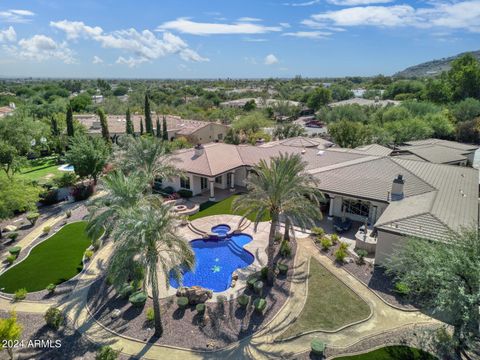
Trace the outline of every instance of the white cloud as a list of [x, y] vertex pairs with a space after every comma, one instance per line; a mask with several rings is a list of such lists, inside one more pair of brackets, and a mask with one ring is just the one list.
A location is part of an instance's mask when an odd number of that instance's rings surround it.
[[4, 48], [14, 56], [26, 60], [34, 60], [39, 62], [51, 59], [58, 59], [65, 63], [70, 64], [75, 63], [74, 52], [69, 48], [65, 42], [61, 43], [57, 43], [51, 38], [44, 35], [39, 35], [37, 34], [30, 38], [22, 39], [18, 42], [18, 45], [4, 46]]
[[312, 1], [308, 1], [299, 3], [284, 3], [283, 5], [287, 6], [298, 7], [302, 7], [311, 6], [317, 4], [321, 2], [321, 0], [310, 0]]
[[261, 22], [262, 20], [262, 19], [251, 17], [242, 17], [237, 20], [240, 22]]
[[282, 34], [282, 36], [288, 36], [300, 38], [315, 39], [325, 39], [329, 37], [332, 33], [331, 32], [313, 31], [299, 31], [295, 32], [291, 32]]
[[239, 22], [230, 24], [224, 23], [207, 23], [195, 22], [186, 18], [178, 18], [178, 19], [164, 23], [157, 28], [158, 31], [169, 30], [177, 31], [181, 33], [196, 35], [210, 35], [233, 34], [261, 34], [270, 32], [281, 31], [281, 27], [271, 26], [265, 26], [257, 23], [247, 22]]
[[100, 64], [104, 63], [103, 59], [102, 59], [99, 57], [95, 55], [92, 60], [92, 63], [95, 64]]
[[189, 48], [188, 44], [179, 37], [168, 32], [164, 32], [161, 38], [157, 37], [154, 33], [148, 30], [138, 31], [133, 28], [105, 33], [101, 27], [93, 27], [86, 25], [82, 22], [73, 22], [66, 20], [56, 22], [51, 22], [50, 25], [65, 32], [68, 38], [73, 39], [83, 38], [93, 40], [101, 44], [101, 47], [121, 50], [131, 54], [128, 58], [122, 56], [117, 59], [117, 63], [132, 66], [136, 66], [147, 61], [152, 61], [173, 54], [178, 54], [183, 60], [196, 62], [203, 61], [209, 61], [209, 59], [201, 56], [196, 52]]
[[[319, 29], [338, 27], [370, 26], [381, 27], [394, 27], [409, 26], [419, 28], [433, 28], [470, 31], [471, 32], [480, 32], [480, 0], [469, 0], [471, 1], [447, 2], [427, 2], [427, 6], [415, 8], [409, 5], [375, 6], [359, 6], [333, 11], [329, 11], [312, 15], [310, 19], [303, 20], [302, 24], [312, 28]], [[352, 3], [355, 1], [368, 1], [366, 0], [329, 0], [338, 3]]]
[[32, 18], [35, 14], [31, 11], [27, 10], [15, 9], [10, 9], [8, 10], [0, 11], [0, 21], [2, 22], [17, 23], [25, 23], [31, 21], [31, 16]]
[[327, 0], [328, 3], [340, 6], [349, 6], [364, 5], [377, 4], [386, 3], [390, 3], [394, 1], [395, 0]]
[[282, 22], [278, 24], [284, 28], [289, 28], [292, 26], [288, 23], [286, 22]]
[[278, 58], [273, 54], [270, 54], [265, 57], [264, 62], [265, 65], [273, 65], [279, 62]]
[[9, 28], [2, 30], [0, 30], [0, 43], [3, 42], [12, 42], [16, 41], [16, 33], [13, 27], [11, 25]]
[[246, 37], [242, 39], [243, 41], [250, 42], [264, 42], [268, 41], [267, 39], [263, 38], [256, 38]]
[[253, 57], [244, 57], [245, 62], [246, 62], [250, 64], [255, 65], [257, 64], [257, 60]]

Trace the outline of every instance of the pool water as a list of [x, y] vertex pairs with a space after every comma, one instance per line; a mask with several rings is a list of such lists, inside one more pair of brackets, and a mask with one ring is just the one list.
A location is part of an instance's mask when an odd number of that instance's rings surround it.
[[57, 169], [59, 170], [62, 171], [73, 172], [74, 170], [74, 166], [72, 165], [66, 164], [61, 166]]
[[[191, 246], [195, 254], [196, 265], [194, 270], [184, 272], [182, 286], [192, 286], [197, 285], [211, 290], [215, 292], [220, 292], [228, 289], [231, 285], [232, 275], [235, 270], [246, 267], [253, 263], [255, 257], [242, 246], [252, 241], [252, 236], [245, 234], [236, 234], [226, 237], [230, 227], [224, 225], [220, 225], [212, 228], [212, 232], [218, 233], [219, 237], [212, 237], [208, 239], [199, 239], [191, 241]], [[170, 275], [170, 283], [175, 289], [181, 285]]]

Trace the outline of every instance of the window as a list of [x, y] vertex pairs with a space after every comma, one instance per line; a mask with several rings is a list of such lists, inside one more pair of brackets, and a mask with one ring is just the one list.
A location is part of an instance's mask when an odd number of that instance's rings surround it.
[[368, 217], [369, 213], [369, 204], [361, 202], [362, 201], [348, 200], [344, 200], [343, 203], [343, 210], [347, 213], [361, 216], [366, 217]]
[[204, 177], [202, 177], [200, 178], [201, 182], [201, 189], [203, 190], [208, 188], [208, 179]]
[[215, 183], [220, 184], [222, 184], [222, 176], [219, 176], [215, 178]]
[[184, 189], [190, 189], [190, 178], [188, 177], [186, 178], [180, 178], [180, 187]]

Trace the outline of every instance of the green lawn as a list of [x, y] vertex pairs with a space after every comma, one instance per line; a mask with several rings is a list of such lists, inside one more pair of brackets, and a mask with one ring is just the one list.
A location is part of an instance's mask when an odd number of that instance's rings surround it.
[[0, 288], [4, 288], [3, 292], [12, 293], [18, 289], [25, 288], [30, 292], [41, 290], [45, 289], [50, 283], [59, 284], [71, 278], [77, 274], [82, 270], [82, 261], [83, 254], [91, 242], [85, 231], [87, 222], [81, 221], [66, 225], [55, 234], [35, 247], [30, 253], [27, 258], [16, 265], [12, 265], [12, 267], [0, 276]]
[[[234, 214], [232, 210], [232, 203], [235, 198], [240, 195], [233, 195], [219, 202], [215, 202], [209, 201], [204, 203], [200, 205], [200, 211], [197, 213], [189, 217], [189, 220], [193, 220], [204, 217], [213, 215], [230, 214]], [[254, 221], [255, 216], [252, 214], [247, 217], [250, 221]], [[262, 221], [269, 221], [271, 217], [267, 216], [262, 217]]]
[[56, 177], [60, 177], [65, 172], [58, 170], [57, 158], [56, 156], [50, 156], [32, 160], [29, 162], [29, 166], [25, 168], [20, 172], [19, 176], [25, 180], [36, 181], [39, 183], [46, 183], [50, 181]]
[[337, 360], [433, 360], [438, 359], [432, 355], [421, 350], [404, 346], [389, 346], [363, 354], [359, 355], [340, 357], [334, 359]]
[[304, 332], [316, 330], [335, 330], [341, 327], [364, 319], [368, 317], [370, 313], [370, 309], [368, 304], [318, 262], [312, 258], [310, 265], [310, 269], [308, 283], [308, 296], [304, 307], [298, 319], [282, 334], [281, 338], [287, 338]]

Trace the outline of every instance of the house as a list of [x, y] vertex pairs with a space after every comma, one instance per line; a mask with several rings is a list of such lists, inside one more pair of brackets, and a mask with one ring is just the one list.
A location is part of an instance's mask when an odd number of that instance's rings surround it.
[[463, 166], [472, 165], [475, 152], [479, 146], [460, 143], [452, 141], [431, 138], [429, 139], [419, 140], [406, 142], [403, 146], [399, 146], [392, 152], [392, 156], [396, 156], [404, 159], [419, 160], [442, 164], [458, 165]]
[[[216, 141], [222, 141], [225, 137], [228, 131], [229, 127], [225, 125], [214, 122], [210, 122], [184, 119], [178, 116], [166, 115], [168, 138], [171, 140], [182, 137], [186, 138], [190, 142], [195, 144], [200, 143], [206, 143]], [[123, 115], [107, 115], [109, 132], [113, 140], [126, 133], [126, 117]], [[88, 133], [101, 135], [101, 127], [98, 115], [94, 114], [74, 115], [74, 118], [87, 128]], [[140, 123], [142, 120], [145, 129], [144, 115], [132, 114], [131, 117], [135, 133], [140, 134]], [[158, 116], [161, 124], [163, 123], [163, 115], [152, 115], [154, 131], [156, 132], [156, 121]]]
[[406, 240], [406, 236], [415, 236], [439, 241], [447, 240], [449, 234], [468, 226], [478, 226], [478, 169], [453, 166], [380, 155], [371, 155], [366, 153], [325, 150], [319, 150], [315, 148], [280, 145], [256, 147], [247, 145], [228, 145], [221, 142], [197, 146], [193, 149], [181, 150], [175, 154], [176, 164], [185, 173], [187, 177], [164, 180], [162, 186], [172, 186], [175, 190], [188, 189], [196, 195], [204, 193], [209, 194], [210, 200], [215, 201], [215, 192], [220, 189], [233, 191], [244, 186], [252, 168], [261, 160], [267, 160], [281, 153], [293, 153], [300, 154], [307, 165], [306, 170], [319, 180], [318, 187], [325, 195], [328, 200], [328, 218], [340, 217], [368, 223], [375, 235], [373, 246], [376, 264], [382, 264], [397, 246], [401, 246]]
[[384, 107], [389, 105], [393, 106], [397, 106], [401, 103], [400, 101], [390, 100], [383, 100], [375, 99], [375, 100], [360, 98], [356, 97], [351, 99], [335, 102], [328, 104], [328, 106], [332, 108], [340, 106], [350, 105], [369, 106], [377, 106]]
[[330, 149], [331, 151], [344, 152], [354, 153], [367, 155], [382, 156], [390, 156], [393, 151], [393, 150], [389, 148], [382, 145], [376, 144], [370, 144], [368, 145], [360, 146], [352, 149], [348, 148], [341, 148], [333, 147]]
[[269, 142], [265, 144], [261, 145], [261, 147], [270, 147], [278, 145], [289, 146], [294, 147], [305, 148], [309, 148], [324, 149], [331, 148], [334, 144], [327, 140], [319, 137], [313, 138], [300, 136], [298, 137], [288, 138], [286, 139]]
[[10, 103], [9, 106], [6, 106], [0, 107], [0, 118], [5, 117], [9, 115], [13, 114], [16, 108], [15, 103]]

